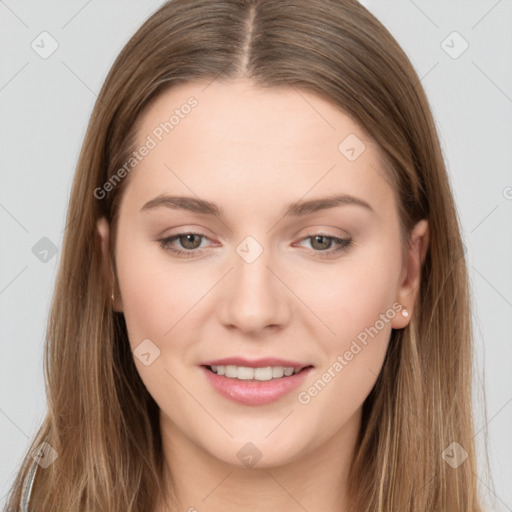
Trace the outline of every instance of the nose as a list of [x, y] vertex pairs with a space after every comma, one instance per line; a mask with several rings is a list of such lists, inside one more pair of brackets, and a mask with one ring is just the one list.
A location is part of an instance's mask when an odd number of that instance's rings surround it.
[[275, 330], [282, 328], [288, 323], [291, 316], [291, 302], [293, 295], [287, 287], [289, 278], [286, 273], [280, 271], [281, 267], [266, 248], [251, 263], [251, 258], [240, 257], [238, 253], [233, 257], [234, 267], [227, 277], [225, 284], [221, 291], [220, 305], [217, 309], [217, 314], [220, 321], [224, 326], [231, 329], [235, 328], [246, 334], [256, 335], [270, 329]]

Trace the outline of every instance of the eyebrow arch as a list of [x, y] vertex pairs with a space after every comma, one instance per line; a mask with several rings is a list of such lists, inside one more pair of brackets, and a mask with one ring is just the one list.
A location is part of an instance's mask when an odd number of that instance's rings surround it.
[[[318, 211], [345, 205], [354, 205], [363, 207], [375, 213], [375, 212], [368, 202], [354, 196], [346, 194], [339, 194], [326, 197], [303, 201], [298, 201], [288, 205], [283, 216], [294, 216], [296, 217], [308, 215]], [[149, 201], [142, 206], [141, 212], [155, 209], [161, 207], [165, 207], [175, 209], [187, 210], [191, 212], [221, 217], [223, 213], [221, 209], [214, 203], [202, 199], [185, 196], [180, 196], [160, 195]]]

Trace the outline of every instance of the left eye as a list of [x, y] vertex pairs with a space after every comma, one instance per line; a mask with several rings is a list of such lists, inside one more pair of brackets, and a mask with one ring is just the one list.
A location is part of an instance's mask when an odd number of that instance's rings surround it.
[[[343, 239], [325, 234], [318, 233], [320, 234], [314, 234], [306, 237], [302, 240], [310, 240], [313, 248], [315, 245], [320, 246], [319, 250], [313, 251], [316, 252], [315, 256], [322, 257], [327, 257], [335, 253], [348, 249], [352, 242], [352, 239]], [[331, 248], [335, 245], [334, 249]]]

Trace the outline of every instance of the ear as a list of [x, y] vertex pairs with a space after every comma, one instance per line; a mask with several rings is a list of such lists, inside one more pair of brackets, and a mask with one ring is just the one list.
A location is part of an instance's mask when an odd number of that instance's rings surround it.
[[397, 293], [397, 302], [409, 312], [408, 316], [404, 317], [400, 311], [392, 320], [392, 328], [399, 329], [406, 327], [412, 317], [421, 280], [421, 269], [426, 256], [430, 238], [428, 221], [422, 218], [415, 226], [411, 232], [407, 256], [404, 262]]
[[[115, 281], [109, 250], [109, 224], [105, 217], [101, 217], [97, 222], [97, 229], [100, 239], [102, 254], [104, 282], [108, 283], [109, 291], [108, 300], [112, 305], [115, 312], [122, 312], [122, 302], [119, 290]], [[114, 296], [114, 301], [110, 298], [112, 293]]]

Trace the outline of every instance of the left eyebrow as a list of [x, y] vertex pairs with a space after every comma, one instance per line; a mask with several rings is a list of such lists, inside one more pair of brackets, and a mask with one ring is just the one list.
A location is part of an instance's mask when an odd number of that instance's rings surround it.
[[374, 213], [376, 213], [368, 202], [354, 196], [346, 194], [340, 194], [332, 196], [314, 199], [306, 201], [300, 201], [290, 204], [285, 211], [284, 216], [304, 216], [318, 211], [346, 205], [353, 205], [362, 207], [367, 209]]
[[[346, 194], [341, 194], [304, 201], [299, 201], [289, 204], [286, 208], [283, 216], [295, 216], [295, 217], [308, 215], [318, 211], [346, 205], [353, 205], [362, 207], [369, 210], [375, 214], [375, 211], [368, 202], [354, 196]], [[144, 204], [140, 211], [145, 211], [163, 207], [174, 209], [186, 210], [197, 213], [222, 217], [223, 213], [222, 209], [214, 203], [202, 199], [186, 196], [180, 196], [160, 195]]]

